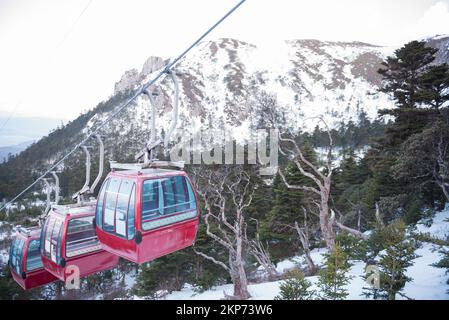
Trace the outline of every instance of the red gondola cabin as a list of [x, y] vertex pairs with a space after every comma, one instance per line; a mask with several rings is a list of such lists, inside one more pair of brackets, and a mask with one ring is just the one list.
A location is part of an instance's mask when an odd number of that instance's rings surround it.
[[58, 279], [55, 276], [45, 270], [43, 266], [39, 249], [40, 245], [40, 237], [41, 229], [37, 227], [35, 228], [20, 228], [14, 237], [11, 245], [9, 259], [9, 264], [11, 272], [13, 278], [23, 289], [28, 290], [52, 283]]
[[93, 223], [95, 212], [95, 204], [85, 206], [70, 205], [64, 206], [55, 206], [51, 209], [41, 233], [41, 252], [44, 268], [54, 275], [59, 279], [64, 281], [77, 269], [72, 266], [78, 267], [80, 279], [94, 273], [114, 268], [118, 265], [119, 257], [101, 249], [99, 241], [95, 233], [95, 229]]
[[199, 218], [199, 209], [197, 203], [197, 197], [190, 180], [184, 171], [151, 168], [139, 170], [115, 171], [111, 172], [103, 184], [97, 200], [96, 217], [97, 235], [103, 248], [130, 261], [141, 264], [193, 245], [197, 234]]

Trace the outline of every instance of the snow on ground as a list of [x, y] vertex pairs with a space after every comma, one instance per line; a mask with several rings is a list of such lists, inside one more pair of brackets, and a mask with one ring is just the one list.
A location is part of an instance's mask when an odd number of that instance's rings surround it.
[[406, 295], [414, 299], [421, 300], [449, 300], [449, 294], [447, 294], [449, 287], [446, 283], [449, 276], [444, 269], [434, 267], [431, 265], [437, 262], [442, 258], [440, 253], [438, 251], [438, 246], [437, 246], [426, 243], [415, 252], [420, 256], [415, 260], [415, 264], [409, 268], [407, 274], [414, 280], [406, 284], [404, 291]]
[[[306, 262], [304, 256], [298, 256], [290, 259], [285, 260], [278, 263], [276, 267], [277, 272], [281, 273], [285, 273], [300, 266], [305, 266]], [[315, 264], [320, 265], [324, 264], [323, 263], [325, 258], [323, 254], [324, 253], [326, 252], [326, 249], [321, 248], [319, 249], [315, 249], [311, 251], [311, 256]]]
[[135, 284], [136, 276], [135, 272], [130, 272], [132, 273], [127, 273], [125, 276], [125, 286], [127, 290], [131, 290]]
[[445, 209], [441, 212], [436, 215], [432, 220], [432, 225], [428, 226], [424, 223], [419, 223], [417, 226], [417, 232], [425, 234], [430, 233], [434, 237], [442, 240], [446, 240], [449, 236], [449, 204], [447, 204]]
[[[449, 285], [446, 283], [449, 276], [444, 269], [432, 266], [442, 258], [440, 251], [442, 247], [429, 243], [423, 242], [420, 248], [415, 251], [419, 257], [414, 260], [414, 265], [408, 269], [407, 275], [413, 279], [411, 282], [407, 283], [404, 289], [404, 294], [410, 298], [420, 300], [449, 300]], [[200, 293], [196, 292], [194, 287], [187, 285], [180, 291], [174, 292], [165, 296], [164, 299], [171, 300], [179, 300], [184, 299], [191, 300], [216, 300], [224, 298], [224, 293], [232, 295], [233, 289], [232, 283], [215, 287], [210, 290]], [[366, 265], [361, 261], [352, 261], [352, 266], [349, 272], [351, 280], [347, 287], [349, 294], [347, 299], [352, 300], [359, 300], [366, 299], [362, 294], [363, 288], [367, 286], [363, 278]], [[445, 239], [449, 236], [449, 203], [444, 210], [436, 214], [431, 225], [427, 228], [423, 223], [417, 225], [418, 232], [429, 233], [436, 238]], [[282, 281], [276, 281], [248, 285], [252, 299], [263, 300], [272, 300], [275, 296], [279, 294], [279, 287]], [[305, 265], [304, 256], [298, 256], [283, 261], [277, 264], [277, 271], [284, 273], [296, 267]], [[325, 249], [317, 249], [312, 252], [312, 257], [317, 265], [322, 265], [324, 261], [324, 257]], [[317, 290], [318, 276], [314, 276], [306, 278], [312, 282], [312, 290]], [[398, 296], [397, 299], [406, 299]]]

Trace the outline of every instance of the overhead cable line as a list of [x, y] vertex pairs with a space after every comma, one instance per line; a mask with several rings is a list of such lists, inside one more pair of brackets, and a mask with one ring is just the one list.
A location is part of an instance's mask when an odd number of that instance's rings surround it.
[[205, 38], [209, 34], [243, 4], [247, 0], [241, 0], [229, 11], [202, 35], [190, 46], [187, 49], [174, 59], [170, 61], [164, 69], [158, 73], [155, 77], [144, 84], [137, 90], [131, 98], [130, 98], [97, 127], [96, 129], [87, 134], [87, 136], [62, 158], [53, 165], [43, 174], [11, 200], [5, 204], [0, 209], [0, 211], [7, 207], [28, 191], [42, 179], [66, 160], [70, 156], [80, 148], [86, 142], [109, 122], [131, 104], [152, 85], [160, 79], [163, 75], [167, 74], [174, 65], [179, 62], [182, 58]]

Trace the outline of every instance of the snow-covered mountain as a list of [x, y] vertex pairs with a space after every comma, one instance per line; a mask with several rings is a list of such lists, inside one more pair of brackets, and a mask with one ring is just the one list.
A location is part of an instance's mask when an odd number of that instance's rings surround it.
[[[182, 128], [213, 126], [214, 128], [226, 126], [241, 129], [234, 132], [245, 133], [251, 118], [251, 112], [255, 97], [262, 92], [273, 94], [277, 97], [279, 108], [287, 113], [289, 127], [294, 128], [301, 126], [311, 129], [317, 124], [309, 118], [323, 115], [330, 125], [335, 126], [342, 121], [357, 120], [360, 111], [366, 112], [369, 118], [376, 118], [378, 109], [392, 107], [392, 102], [388, 97], [377, 90], [381, 80], [377, 72], [383, 59], [394, 52], [394, 47], [381, 47], [359, 42], [326, 42], [315, 40], [295, 40], [279, 42], [268, 47], [260, 47], [233, 39], [219, 39], [221, 40], [204, 42], [176, 67], [176, 71], [180, 73], [182, 122], [178, 126]], [[153, 76], [153, 72], [164, 66], [163, 58], [150, 57], [140, 72], [136, 69], [127, 71], [116, 85], [116, 93], [139, 85]], [[166, 117], [160, 123], [164, 128], [170, 118], [172, 87], [169, 81], [163, 81], [159, 87], [161, 93], [159, 103], [160, 116]], [[427, 40], [430, 45], [440, 49], [436, 62], [441, 63], [449, 61], [449, 36], [438, 36]], [[142, 99], [137, 104], [136, 114], [145, 116], [148, 112], [148, 102]]]
[[[202, 129], [228, 130], [238, 141], [249, 137], [249, 129], [261, 116], [253, 111], [263, 93], [273, 94], [277, 100], [277, 110], [285, 114], [288, 128], [311, 130], [319, 123], [315, 116], [322, 116], [330, 126], [337, 127], [343, 121], [357, 121], [361, 112], [365, 112], [369, 118], [375, 119], [378, 110], [393, 107], [393, 101], [386, 95], [378, 91], [381, 80], [377, 72], [381, 62], [397, 48], [377, 46], [359, 42], [332, 42], [313, 40], [296, 40], [282, 41], [266, 46], [259, 46], [233, 39], [221, 39], [202, 42], [175, 66], [180, 87], [180, 111], [178, 130], [192, 133]], [[90, 130], [95, 128], [126, 100], [130, 90], [153, 78], [169, 60], [158, 57], [150, 57], [141, 68], [127, 71], [115, 85], [115, 90], [110, 99], [56, 131], [49, 140], [44, 140], [29, 149], [28, 158], [35, 154], [33, 167], [40, 162], [42, 170], [70, 149]], [[149, 136], [149, 120], [150, 110], [148, 98], [142, 95], [131, 105], [101, 129], [110, 158], [117, 159], [116, 150], [131, 156], [142, 148]], [[173, 84], [167, 76], [150, 89], [159, 93], [156, 99], [158, 112], [157, 127], [159, 132], [169, 130], [173, 100]], [[440, 49], [435, 63], [449, 62], [449, 36], [438, 36], [426, 39], [429, 45]], [[49, 145], [44, 153], [41, 147]]]
[[[294, 128], [304, 125], [310, 130], [317, 124], [309, 119], [318, 116], [324, 116], [330, 125], [335, 126], [342, 121], [357, 120], [359, 112], [365, 111], [371, 119], [377, 116], [377, 109], [391, 107], [392, 103], [386, 96], [377, 92], [380, 80], [377, 70], [385, 57], [393, 52], [394, 48], [379, 47], [364, 43], [325, 42], [314, 40], [298, 40], [286, 41], [267, 47], [260, 47], [233, 39], [219, 39], [221, 40], [204, 42], [176, 67], [176, 71], [180, 73], [181, 95], [181, 121], [178, 126], [185, 129], [211, 126], [215, 128], [230, 127], [236, 132], [246, 134], [249, 123], [253, 119], [251, 111], [257, 96], [263, 92], [277, 96], [279, 110], [283, 110], [287, 116], [288, 126]], [[136, 87], [152, 77], [154, 72], [164, 65], [163, 59], [151, 57], [145, 64], [141, 73], [135, 69], [127, 71], [116, 85], [116, 93]], [[172, 84], [168, 81], [162, 81], [158, 89], [161, 93], [159, 103], [160, 116], [165, 118], [159, 123], [165, 128], [169, 120], [172, 100]], [[149, 112], [148, 102], [141, 98], [134, 111], [138, 119]]]

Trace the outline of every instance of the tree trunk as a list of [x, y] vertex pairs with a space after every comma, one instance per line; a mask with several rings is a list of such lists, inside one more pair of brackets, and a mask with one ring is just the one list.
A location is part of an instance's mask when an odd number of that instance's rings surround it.
[[[317, 270], [316, 266], [313, 261], [310, 250], [309, 233], [307, 229], [307, 225], [305, 226], [306, 230], [302, 230], [299, 226], [297, 222], [295, 222], [295, 227], [297, 232], [304, 251], [304, 253], [306, 260], [307, 265], [307, 269], [310, 275], [311, 275], [315, 274], [316, 268]], [[305, 219], [307, 219], [307, 216], [305, 216]]]
[[233, 281], [234, 291], [233, 296], [238, 299], [241, 300], [245, 300], [249, 298], [250, 296], [248, 289], [248, 286], [246, 276], [244, 269], [242, 271], [242, 268], [238, 267], [233, 277]]
[[234, 284], [234, 296], [240, 299], [245, 300], [249, 298], [250, 296], [248, 289], [247, 277], [246, 272], [244, 266], [242, 251], [243, 251], [243, 241], [242, 236], [240, 233], [236, 238], [236, 252], [233, 263], [234, 267], [232, 268], [233, 272]]
[[329, 198], [330, 187], [323, 191], [322, 191], [320, 207], [320, 227], [324, 237], [327, 247], [329, 251], [333, 251], [335, 247], [335, 239], [336, 235], [333, 226], [334, 222], [330, 220], [329, 213], [329, 208], [328, 204]]
[[438, 181], [437, 183], [439, 187], [440, 187], [448, 202], [449, 202], [449, 193], [447, 189], [444, 184], [444, 182], [440, 182]]

